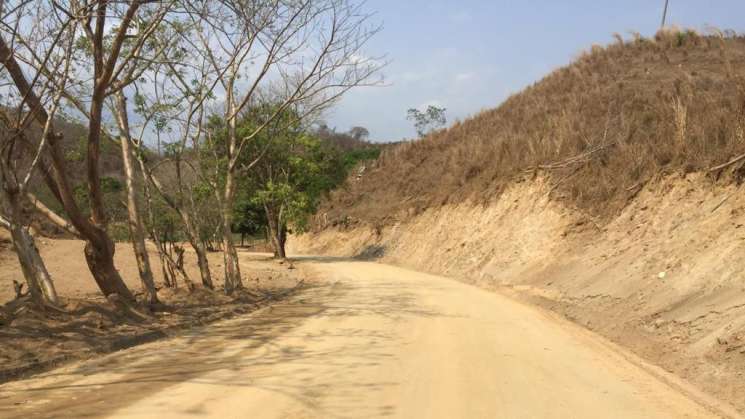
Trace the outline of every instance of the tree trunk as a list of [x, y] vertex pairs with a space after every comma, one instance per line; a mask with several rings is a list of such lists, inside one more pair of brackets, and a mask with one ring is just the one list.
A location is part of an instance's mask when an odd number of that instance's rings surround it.
[[116, 104], [117, 116], [122, 134], [120, 140], [126, 184], [128, 219], [128, 227], [141, 281], [147, 304], [158, 304], [157, 292], [147, 251], [141, 213], [136, 195], [134, 176], [135, 176], [133, 158], [127, 113], [126, 100], [120, 91], [116, 96]]
[[91, 239], [87, 239], [84, 251], [88, 266], [96, 282], [104, 295], [108, 297], [113, 294], [117, 294], [123, 299], [128, 302], [135, 302], [134, 297], [122, 279], [114, 264], [115, 246], [113, 242], [104, 230], [98, 230], [98, 234], [94, 235]]
[[214, 289], [214, 285], [211, 278], [211, 273], [209, 267], [209, 262], [207, 256], [207, 250], [205, 244], [196, 238], [191, 239], [195, 241], [190, 242], [196, 254], [197, 258], [197, 262], [199, 267], [203, 285], [210, 289]]
[[[88, 153], [86, 157], [89, 193], [91, 208], [92, 220], [84, 216], [75, 199], [66, 168], [65, 158], [61, 145], [62, 136], [53, 129], [48, 130], [47, 139], [51, 170], [47, 166], [47, 162], [42, 162], [42, 170], [45, 174], [45, 181], [62, 205], [72, 224], [86, 241], [85, 253], [89, 268], [103, 294], [107, 297], [114, 292], [128, 303], [135, 300], [113, 265], [114, 245], [104, 228], [106, 223], [101, 194], [100, 178], [98, 174], [100, 130], [100, 105], [103, 97], [94, 94], [94, 100], [91, 106], [88, 146]], [[33, 110], [32, 115], [40, 125], [44, 126], [49, 118], [40, 99], [33, 91], [20, 66], [5, 42], [0, 37], [0, 60], [4, 65], [21, 95], [26, 98], [29, 108]]]
[[285, 245], [286, 239], [286, 229], [280, 219], [280, 211], [277, 211], [272, 205], [264, 204], [267, 221], [269, 237], [274, 251], [275, 258], [286, 259]]
[[225, 291], [229, 296], [235, 289], [239, 289], [243, 287], [237, 251], [233, 240], [232, 231], [233, 205], [235, 193], [234, 174], [229, 170], [226, 177], [226, 182], [222, 204], [222, 222], [223, 250], [225, 270]]
[[279, 246], [279, 255], [281, 259], [286, 259], [286, 252], [287, 230], [287, 226], [283, 224], [281, 224], [279, 229], [280, 233], [278, 238]]
[[9, 219], [0, 218], [0, 224], [9, 230], [14, 248], [31, 296], [36, 303], [57, 305], [59, 301], [53, 282], [34, 242], [33, 236], [29, 232], [22, 224], [23, 217], [21, 205], [21, 197], [18, 190], [10, 191], [5, 188], [2, 174], [0, 172], [0, 202]]
[[226, 115], [228, 135], [228, 166], [226, 172], [226, 180], [222, 202], [222, 214], [223, 251], [225, 266], [225, 292], [229, 295], [236, 289], [242, 288], [242, 282], [239, 261], [232, 235], [233, 207], [236, 189], [235, 170], [239, 149], [237, 139], [237, 119], [236, 104], [234, 92], [235, 83], [239, 76], [237, 63], [233, 61], [230, 66], [226, 89], [227, 97], [226, 96], [227, 110]]
[[55, 287], [35, 244], [33, 238], [29, 233], [27, 229], [16, 223], [11, 223], [10, 229], [13, 246], [23, 273], [32, 298], [35, 302], [40, 304], [47, 303], [55, 305], [59, 304], [59, 300]]
[[[179, 216], [186, 230], [190, 244], [197, 255], [197, 259], [200, 270], [201, 279], [204, 286], [209, 289], [214, 289], [205, 248], [203, 243], [202, 243], [187, 211], [182, 208], [172, 199], [165, 193], [161, 184], [147, 169], [143, 160], [138, 158], [139, 163], [145, 184], [146, 199], [149, 199], [150, 194], [148, 186], [148, 182], [153, 185], [166, 202]], [[152, 209], [149, 212], [152, 218]]]
[[197, 255], [197, 262], [200, 270], [200, 274], [203, 286], [209, 289], [214, 289], [214, 285], [211, 277], [211, 273], [207, 256], [207, 250], [204, 242], [200, 240], [196, 229], [187, 213], [181, 210], [177, 211], [186, 229], [190, 244]]
[[32, 193], [26, 192], [26, 198], [33, 206], [36, 212], [43, 216], [48, 220], [69, 234], [76, 238], [80, 237], [80, 234], [73, 225], [50, 209], [35, 196]]
[[43, 305], [45, 298], [40, 284], [38, 280], [38, 275], [37, 266], [33, 263], [32, 254], [38, 250], [32, 244], [24, 238], [29, 237], [28, 233], [23, 234], [21, 226], [13, 223], [10, 230], [13, 246], [23, 273], [30, 294], [33, 301], [39, 305]]
[[175, 276], [171, 270], [166, 257], [165, 253], [165, 249], [159, 246], [158, 248], [159, 254], [159, 258], [161, 265], [161, 269], [163, 277], [164, 285], [168, 288], [177, 288], [177, 281]]

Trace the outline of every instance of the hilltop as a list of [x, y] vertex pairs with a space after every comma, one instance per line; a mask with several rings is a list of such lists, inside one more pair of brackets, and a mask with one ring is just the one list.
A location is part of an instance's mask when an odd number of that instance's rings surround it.
[[659, 32], [653, 40], [638, 36], [603, 47], [594, 46], [571, 63], [509, 98], [499, 106], [422, 139], [387, 149], [361, 180], [353, 179], [333, 194], [321, 212], [333, 223], [390, 224], [429, 208], [466, 201], [477, 203], [492, 202], [512, 182], [547, 174], [552, 183], [551, 197], [600, 219], [608, 220], [619, 212], [645, 183], [659, 176], [676, 172], [704, 171], [745, 151], [745, 38], [738, 36], [702, 36], [692, 31]]

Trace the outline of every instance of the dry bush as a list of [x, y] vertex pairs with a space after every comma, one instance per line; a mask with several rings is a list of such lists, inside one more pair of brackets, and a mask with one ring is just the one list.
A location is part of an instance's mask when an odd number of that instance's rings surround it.
[[350, 180], [344, 188], [334, 192], [319, 214], [328, 222], [359, 220], [378, 225], [413, 214], [425, 208], [468, 200], [485, 203], [495, 198], [509, 182], [547, 172], [555, 183], [554, 198], [601, 218], [610, 218], [623, 207], [639, 185], [663, 173], [704, 170], [745, 152], [745, 39], [733, 33], [721, 33], [705, 36], [689, 30], [665, 30], [649, 40], [633, 33], [630, 41], [620, 40], [604, 48], [595, 46], [568, 66], [558, 69], [520, 93], [509, 98], [501, 105], [418, 141], [405, 143], [386, 150], [372, 169], [360, 180]]

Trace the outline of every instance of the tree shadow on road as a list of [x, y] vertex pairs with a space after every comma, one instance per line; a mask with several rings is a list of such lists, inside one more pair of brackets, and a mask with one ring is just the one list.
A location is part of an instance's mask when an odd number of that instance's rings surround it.
[[[384, 379], [365, 381], [362, 371], [377, 367], [396, 355], [397, 339], [382, 323], [391, 324], [412, 317], [437, 317], [445, 314], [420, 305], [411, 286], [404, 283], [374, 282], [354, 285], [348, 281], [312, 287], [286, 300], [251, 315], [193, 329], [174, 339], [141, 346], [45, 374], [38, 380], [15, 383], [0, 389], [8, 397], [0, 403], [0, 416], [5, 418], [50, 417], [90, 417], [104, 416], [177, 384], [188, 383], [210, 386], [225, 386], [229, 392], [255, 389], [280, 394], [293, 400], [307, 410], [314, 410], [322, 417], [355, 417], [361, 411], [366, 416], [385, 416], [393, 413], [393, 407], [384, 405], [363, 406], [371, 393], [389, 391], [397, 386], [397, 382]], [[371, 328], [345, 327], [345, 321], [360, 316], [370, 317], [380, 324]], [[200, 401], [179, 406], [179, 414], [207, 414]], [[308, 321], [321, 321], [324, 327], [308, 332], [298, 327]]]

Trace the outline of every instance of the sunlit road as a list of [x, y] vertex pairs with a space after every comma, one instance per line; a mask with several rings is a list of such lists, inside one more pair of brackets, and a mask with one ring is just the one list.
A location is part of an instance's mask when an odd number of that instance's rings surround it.
[[324, 284], [305, 291], [277, 305], [243, 317], [200, 328], [176, 338], [136, 347], [94, 360], [76, 363], [30, 379], [0, 386], [0, 418], [72, 417], [162, 418], [179, 417], [252, 418], [673, 418], [717, 417], [586, 332], [505, 297], [442, 278], [373, 263], [323, 260], [306, 262], [324, 278]]

